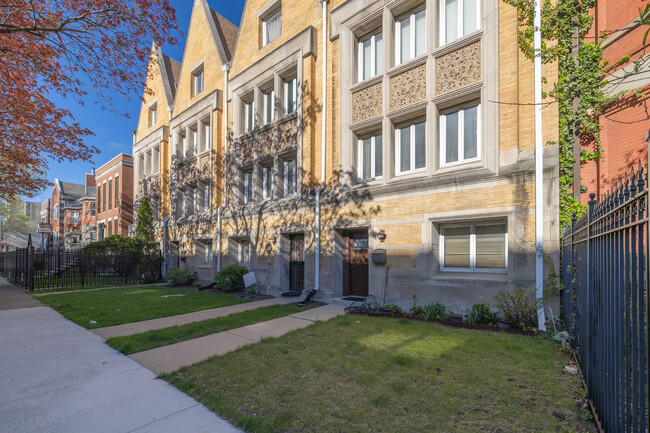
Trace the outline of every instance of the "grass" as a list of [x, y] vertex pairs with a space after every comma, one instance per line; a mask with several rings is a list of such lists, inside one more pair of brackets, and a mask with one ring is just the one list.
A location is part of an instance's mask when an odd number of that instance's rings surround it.
[[303, 310], [303, 308], [291, 305], [272, 305], [269, 306], [202, 321], [126, 336], [110, 338], [106, 343], [126, 355], [200, 337], [211, 334], [225, 331], [289, 315]]
[[131, 277], [126, 284], [123, 276], [93, 276], [89, 275], [85, 277], [84, 286], [81, 286], [81, 276], [79, 275], [49, 276], [36, 275], [34, 279], [34, 284], [36, 292], [45, 292], [49, 290], [61, 291], [66, 290], [75, 290], [87, 288], [93, 288], [105, 286], [131, 285], [138, 284], [138, 278]]
[[108, 284], [94, 285], [76, 286], [64, 287], [49, 289], [37, 289], [30, 293], [34, 295], [47, 294], [47, 293], [64, 292], [84, 290], [99, 289], [104, 289], [125, 288], [137, 286], [142, 285], [138, 283], [132, 283], [130, 284], [118, 284], [112, 285]]
[[[104, 290], [47, 295], [37, 297], [40, 301], [53, 308], [72, 321], [88, 329], [115, 325], [181, 314], [242, 303], [248, 301], [232, 295], [217, 293], [209, 293], [159, 286], [147, 286], [145, 287], [129, 287]], [[184, 295], [180, 296], [164, 297], [168, 295]]]
[[576, 401], [581, 389], [579, 378], [562, 372], [570, 359], [555, 342], [526, 336], [448, 328], [435, 324], [404, 320], [347, 315], [324, 322], [217, 357], [161, 377], [224, 417], [251, 432], [586, 432]]

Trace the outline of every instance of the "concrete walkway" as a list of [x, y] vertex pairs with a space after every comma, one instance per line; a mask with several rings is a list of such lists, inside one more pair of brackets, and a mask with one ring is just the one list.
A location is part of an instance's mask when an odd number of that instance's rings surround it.
[[0, 277], [0, 310], [6, 310], [22, 308], [43, 307], [42, 303], [29, 296], [24, 289], [9, 283], [4, 279]]
[[319, 320], [328, 320], [344, 313], [344, 306], [336, 305], [327, 305], [320, 307], [303, 311], [291, 315], [230, 330], [170, 345], [133, 354], [130, 357], [156, 374], [174, 371], [182, 367], [191, 365], [216, 355], [222, 355], [243, 346], [258, 342], [263, 338], [272, 337], [278, 337], [291, 331], [306, 327]]
[[97, 433], [147, 432], [166, 433], [203, 432], [226, 433], [241, 432], [191, 398], [159, 379], [151, 372], [106, 345], [100, 337], [76, 325], [49, 308], [33, 300], [19, 291], [13, 290], [5, 280], [0, 278], [0, 306], [17, 308], [0, 310], [0, 416], [0, 432]]
[[226, 316], [232, 314], [255, 309], [267, 306], [281, 304], [288, 304], [297, 301], [297, 298], [281, 297], [258, 301], [250, 302], [217, 308], [178, 315], [107, 327], [93, 329], [92, 332], [106, 339], [114, 337], [130, 335], [144, 332], [159, 329]]

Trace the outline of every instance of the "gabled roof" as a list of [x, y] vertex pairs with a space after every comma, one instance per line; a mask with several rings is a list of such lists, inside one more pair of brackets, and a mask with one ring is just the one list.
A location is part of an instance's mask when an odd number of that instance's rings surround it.
[[58, 178], [57, 181], [60, 193], [63, 198], [74, 199], [78, 199], [86, 194], [86, 189], [85, 185], [77, 184], [68, 182], [58, 181]]
[[226, 64], [231, 60], [238, 29], [235, 25], [231, 23], [221, 15], [211, 9], [208, 5], [206, 0], [198, 0], [203, 8], [206, 17], [222, 64]]
[[168, 106], [173, 106], [176, 90], [176, 84], [178, 81], [180, 75], [181, 63], [162, 53], [160, 47], [155, 43], [155, 48], [161, 76], [167, 100]]

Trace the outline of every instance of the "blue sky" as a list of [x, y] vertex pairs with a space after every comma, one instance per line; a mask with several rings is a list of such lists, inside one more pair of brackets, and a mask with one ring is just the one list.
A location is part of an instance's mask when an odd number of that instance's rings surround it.
[[[89, 99], [83, 107], [69, 100], [58, 98], [52, 98], [59, 106], [70, 110], [78, 123], [94, 132], [95, 136], [88, 137], [85, 143], [99, 148], [102, 153], [94, 155], [92, 161], [88, 162], [79, 161], [59, 163], [55, 162], [49, 163], [48, 178], [51, 182], [56, 178], [62, 181], [77, 183], [84, 183], [84, 173], [89, 173], [93, 167], [98, 168], [119, 153], [131, 154], [132, 144], [132, 138], [131, 131], [135, 129], [140, 106], [140, 94], [131, 95], [131, 101], [116, 100], [116, 111], [130, 114], [130, 118], [102, 110], [92, 101], [93, 95], [89, 91]], [[168, 47], [163, 47], [164, 53], [181, 62], [183, 53], [184, 41], [187, 34], [193, 1], [189, 0], [169, 0], [175, 9], [180, 29], [183, 31], [183, 37], [176, 35], [181, 42], [180, 46]], [[245, 0], [208, 0], [209, 6], [237, 26], [240, 22]], [[22, 197], [26, 200], [41, 202], [50, 197], [51, 187], [34, 198]]]

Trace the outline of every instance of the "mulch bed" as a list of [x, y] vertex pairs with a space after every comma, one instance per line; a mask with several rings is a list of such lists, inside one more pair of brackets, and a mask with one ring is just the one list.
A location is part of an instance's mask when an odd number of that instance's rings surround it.
[[365, 315], [375, 317], [380, 317], [399, 318], [416, 321], [437, 323], [447, 327], [460, 328], [497, 332], [502, 332], [521, 335], [534, 336], [536, 332], [516, 329], [503, 329], [495, 326], [468, 324], [470, 323], [458, 323], [447, 320], [431, 319], [426, 319], [408, 315], [400, 315], [388, 313], [367, 312], [355, 311], [350, 311], [349, 313], [354, 314]]

